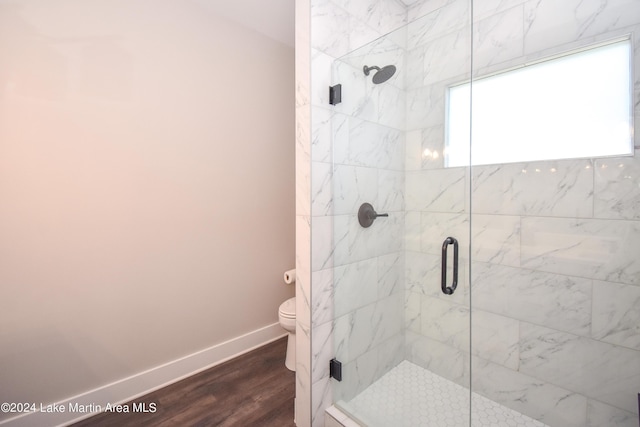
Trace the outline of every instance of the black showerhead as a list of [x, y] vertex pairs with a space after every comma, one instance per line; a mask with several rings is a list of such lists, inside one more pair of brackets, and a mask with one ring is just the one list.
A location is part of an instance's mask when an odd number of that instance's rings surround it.
[[374, 66], [369, 66], [364, 65], [363, 70], [365, 75], [368, 76], [371, 70], [377, 70], [376, 74], [372, 78], [373, 83], [376, 84], [384, 83], [394, 75], [396, 71], [396, 67], [393, 65], [389, 65], [385, 66], [381, 69], [380, 67]]

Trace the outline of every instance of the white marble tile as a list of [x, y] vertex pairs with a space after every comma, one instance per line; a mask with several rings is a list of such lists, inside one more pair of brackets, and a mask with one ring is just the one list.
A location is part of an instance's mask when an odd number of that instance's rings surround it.
[[522, 4], [528, 0], [484, 0], [474, 2], [473, 7], [474, 22], [483, 19], [507, 10]]
[[609, 405], [607, 405], [597, 401], [589, 399], [587, 403], [587, 421], [585, 425], [587, 427], [600, 427], [604, 426], [627, 427], [638, 427], [638, 414], [622, 410]]
[[441, 125], [445, 122], [445, 87], [441, 84], [434, 84], [432, 85], [408, 90], [406, 95], [407, 103], [406, 112], [407, 116], [406, 121], [406, 130], [412, 130]]
[[406, 8], [399, 2], [387, 0], [372, 2], [368, 0], [337, 0], [341, 5], [352, 14], [373, 28], [377, 30], [380, 34], [384, 34], [394, 30], [406, 23]]
[[640, 220], [640, 176], [640, 152], [636, 152], [635, 157], [624, 157], [604, 159], [595, 160], [594, 216], [600, 218]]
[[378, 194], [378, 171], [372, 168], [348, 166], [344, 165], [336, 165], [333, 171], [332, 182], [324, 182], [324, 188], [330, 188], [330, 184], [333, 183], [333, 215], [356, 215], [361, 204], [365, 202], [369, 202], [377, 200]]
[[[372, 258], [378, 255], [378, 234], [375, 227], [362, 228], [358, 222], [357, 215], [340, 215], [333, 217], [334, 225], [333, 234], [330, 230], [324, 231], [334, 235], [333, 255], [333, 262], [337, 265], [343, 265]], [[326, 235], [321, 237], [326, 240]]]
[[408, 251], [420, 252], [421, 228], [421, 212], [410, 211], [405, 213], [405, 232], [404, 239], [405, 249]]
[[[334, 264], [334, 234], [338, 235], [334, 230], [334, 217], [328, 216], [322, 217], [314, 217], [312, 231], [313, 239], [309, 241], [308, 246], [310, 245], [311, 267], [312, 272], [332, 267]], [[309, 233], [306, 235], [311, 239]], [[309, 252], [305, 255], [309, 256]], [[298, 233], [296, 237], [298, 238]]]
[[422, 86], [424, 70], [424, 57], [427, 46], [422, 46], [406, 51], [404, 67], [405, 69], [404, 85], [405, 91], [414, 90]]
[[309, 301], [310, 293], [311, 273], [312, 269], [311, 262], [311, 218], [307, 216], [296, 216], [295, 222], [296, 238], [295, 236], [296, 252], [296, 257], [295, 261], [297, 278], [296, 281], [296, 296], [300, 291], [302, 297], [299, 304], [307, 304], [306, 306], [302, 305], [300, 308], [304, 310], [299, 317], [305, 321], [307, 325], [310, 324], [310, 310], [308, 305]]
[[[439, 38], [432, 41], [422, 50], [423, 55], [422, 84], [427, 86], [437, 82], [456, 80], [462, 82], [471, 71], [471, 34], [468, 26], [467, 27]], [[446, 57], [446, 61], [441, 60]]]
[[640, 382], [640, 352], [578, 336], [526, 323], [521, 323], [520, 357], [520, 372], [558, 385], [569, 390], [574, 390], [584, 395], [627, 411], [635, 411], [637, 407], [637, 387]]
[[519, 321], [513, 319], [508, 317], [501, 316], [481, 310], [473, 309], [471, 314], [472, 318], [471, 327], [471, 348], [473, 354], [482, 358], [514, 370], [518, 370], [519, 360], [519, 349], [518, 345], [519, 337]]
[[349, 41], [349, 52], [347, 56], [352, 52], [368, 45], [378, 39], [382, 34], [366, 22], [363, 21], [356, 16], [350, 15], [349, 18], [349, 35], [348, 33]]
[[468, 352], [470, 343], [470, 319], [468, 307], [445, 301], [441, 299], [423, 295], [421, 309], [421, 327], [422, 335], [461, 350]]
[[479, 261], [512, 266], [519, 266], [520, 262], [520, 217], [501, 215], [483, 215], [480, 214], [471, 216], [471, 256], [474, 261]]
[[394, 129], [385, 127], [379, 131], [382, 137], [382, 150], [385, 154], [385, 156], [381, 158], [377, 165], [379, 168], [388, 169], [399, 171], [404, 171], [405, 141], [404, 132]]
[[331, 147], [332, 151], [331, 156], [331, 161], [335, 164], [349, 164], [348, 158], [349, 154], [349, 139], [351, 118], [345, 114], [334, 112], [333, 113], [330, 124], [331, 124], [331, 141], [332, 139]]
[[404, 241], [403, 237], [404, 229], [404, 215], [401, 213], [390, 212], [389, 217], [379, 217], [370, 228], [365, 230], [373, 229], [376, 254], [376, 256], [385, 255], [398, 252], [402, 250]]
[[388, 33], [397, 29], [403, 26], [407, 23], [407, 12], [406, 7], [397, 1], [389, 0], [385, 1], [378, 1], [371, 3], [369, 0], [367, 8], [370, 9], [373, 5], [373, 11], [371, 14], [372, 19], [367, 22], [376, 22], [375, 28], [379, 29], [382, 34]]
[[479, 70], [492, 65], [499, 64], [517, 57], [523, 56], [523, 20], [524, 6], [517, 6], [503, 12], [493, 15], [481, 20], [474, 25], [473, 64], [475, 70]]
[[327, 108], [330, 106], [329, 101], [329, 92], [328, 88], [332, 85], [333, 76], [332, 75], [332, 65], [334, 61], [333, 57], [317, 49], [311, 49], [311, 88], [310, 92], [312, 105]]
[[296, 128], [295, 157], [296, 169], [295, 173], [296, 183], [296, 215], [303, 215], [307, 216], [311, 214], [311, 184], [310, 129], [311, 124], [310, 113], [311, 107], [308, 105], [296, 107]]
[[433, 12], [449, 3], [455, 0], [418, 0], [413, 3], [408, 9], [407, 13], [408, 17], [408, 22], [412, 22], [424, 16]]
[[333, 289], [334, 273], [333, 269], [326, 269], [313, 272], [311, 278], [311, 316], [312, 325], [318, 325], [332, 321], [334, 317], [333, 294]]
[[333, 178], [332, 167], [331, 163], [312, 162], [311, 169], [311, 196], [312, 216], [324, 216], [332, 214], [334, 210], [333, 199], [333, 191], [332, 180]]
[[465, 213], [436, 213], [424, 212], [421, 217], [421, 252], [439, 256], [442, 250], [442, 246], [445, 239], [450, 236], [458, 240], [459, 246], [459, 256], [463, 257], [468, 253], [469, 247], [469, 215]]
[[296, 275], [297, 273], [296, 282], [295, 298], [296, 310], [296, 324], [303, 328], [307, 334], [311, 327], [311, 292], [310, 283], [311, 277], [304, 274], [303, 269], [296, 268]]
[[[339, 115], [333, 114], [331, 110], [322, 108], [315, 107], [311, 116], [311, 158], [316, 162], [330, 163], [332, 160], [332, 150], [333, 134], [332, 130], [334, 126], [333, 121], [343, 121], [345, 117], [339, 117]], [[339, 123], [335, 125], [340, 126]]]
[[404, 162], [404, 135], [401, 131], [367, 121], [355, 119], [350, 119], [349, 142], [347, 152], [345, 156], [344, 163], [352, 165], [374, 167], [400, 171], [403, 170]]
[[640, 251], [640, 222], [632, 221], [585, 220], [569, 218], [546, 218], [526, 217], [522, 219], [521, 250], [522, 258], [520, 263], [523, 267], [580, 277], [584, 277], [627, 284], [640, 284], [640, 260], [637, 256]]
[[416, 171], [422, 169], [422, 130], [418, 129], [412, 131], [406, 132], [405, 137], [405, 171]]
[[384, 375], [400, 363], [406, 359], [404, 344], [405, 339], [404, 336], [404, 330], [402, 333], [394, 335], [390, 338], [382, 343], [377, 347], [378, 355], [378, 363], [376, 375], [376, 379]]
[[444, 150], [445, 146], [444, 141], [444, 126], [440, 125], [423, 129], [421, 133], [421, 147], [419, 155], [421, 160], [421, 169], [440, 169], [444, 168]]
[[398, 252], [378, 257], [377, 263], [378, 279], [378, 299], [383, 298], [399, 292], [403, 294], [405, 281], [404, 279], [405, 261], [405, 257], [403, 252]]
[[374, 330], [373, 346], [378, 346], [388, 339], [401, 333], [404, 323], [404, 295], [401, 293], [395, 293], [376, 302], [372, 320], [370, 325]]
[[634, 0], [603, 1], [597, 0], [568, 0], [560, 2], [552, 0], [531, 0], [525, 3], [524, 25], [525, 33], [524, 45], [526, 54], [532, 53], [552, 47], [601, 34], [632, 25], [638, 24], [637, 16], [640, 16], [640, 4]]
[[490, 213], [510, 215], [562, 216], [575, 217], [591, 217], [593, 210], [593, 168], [590, 160], [563, 160], [559, 161], [547, 161], [501, 165], [476, 166], [472, 167], [472, 196], [474, 211], [478, 213]]
[[421, 334], [421, 294], [413, 292], [407, 291], [405, 297], [405, 330], [413, 332], [417, 334]]
[[342, 316], [357, 309], [375, 302], [378, 298], [378, 287], [377, 260], [375, 258], [337, 267], [334, 270], [334, 282], [333, 286], [334, 290], [334, 312], [336, 317]]
[[485, 310], [513, 318], [589, 337], [591, 329], [592, 283], [591, 279], [582, 278], [477, 262], [472, 264], [472, 295], [474, 308]]
[[630, 285], [622, 285], [608, 282], [594, 281], [593, 290], [593, 308], [592, 335], [594, 339], [634, 349], [640, 351], [640, 286]]
[[547, 382], [481, 359], [474, 356], [472, 363], [472, 387], [474, 391], [494, 401], [551, 426], [574, 427], [584, 427], [586, 420], [586, 411], [587, 399], [579, 394], [557, 386], [551, 381]]
[[404, 209], [404, 195], [405, 189], [403, 172], [380, 169], [378, 172], [378, 197], [376, 205], [374, 207], [377, 211], [381, 213], [390, 211], [395, 212], [402, 212]]
[[440, 271], [441, 259], [439, 255], [428, 254], [411, 251], [407, 251], [405, 255], [406, 261], [406, 268], [405, 272], [406, 288], [409, 291], [421, 294], [436, 296], [435, 294], [440, 288]]
[[433, 169], [410, 172], [406, 174], [406, 206], [408, 210], [439, 212], [460, 212], [464, 211], [465, 205], [465, 182], [466, 172], [465, 168], [448, 168], [446, 169]]
[[[406, 95], [405, 91], [392, 85], [390, 80], [382, 84], [376, 85], [371, 89], [378, 92], [378, 117], [377, 121], [382, 125], [396, 129], [403, 130], [405, 126], [405, 121]], [[392, 79], [402, 75], [396, 70], [396, 74]], [[397, 63], [397, 67], [402, 67], [403, 61]]]
[[416, 171], [424, 169], [444, 169], [444, 131], [443, 126], [436, 126], [427, 128], [410, 131], [406, 133], [405, 154], [405, 171]]
[[329, 362], [334, 357], [333, 336], [333, 326], [332, 322], [328, 322], [318, 325], [313, 325], [312, 341], [311, 376], [312, 383], [315, 383], [329, 376]]
[[326, 426], [325, 413], [325, 409], [332, 405], [333, 401], [333, 396], [330, 378], [327, 376], [318, 381], [313, 383], [312, 388], [312, 414], [311, 427], [322, 427]]
[[[407, 48], [412, 49], [427, 44], [434, 39], [443, 35], [454, 32], [468, 26], [470, 22], [471, 10], [469, 0], [451, 0], [438, 9], [434, 10], [420, 18], [412, 21], [407, 27]], [[467, 38], [471, 35], [467, 29]]]
[[375, 304], [371, 304], [339, 317], [334, 321], [334, 345], [335, 357], [344, 364], [353, 361], [358, 357], [373, 349], [373, 345], [374, 331], [371, 326], [373, 323]]
[[311, 46], [316, 49], [324, 52], [336, 58], [346, 54], [349, 50], [349, 22], [350, 16], [345, 10], [328, 1], [315, 0], [311, 2]]

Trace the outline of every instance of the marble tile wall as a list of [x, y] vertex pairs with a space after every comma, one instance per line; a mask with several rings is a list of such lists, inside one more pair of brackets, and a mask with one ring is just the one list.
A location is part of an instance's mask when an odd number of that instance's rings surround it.
[[[472, 35], [467, 1], [457, 0], [420, 1], [408, 10], [406, 96], [407, 101], [405, 202], [406, 288], [405, 305], [406, 355], [409, 360], [466, 386], [500, 403], [553, 426], [637, 426], [637, 397], [640, 381], [640, 239], [640, 151], [634, 157], [563, 160], [473, 167], [465, 172], [443, 168], [445, 87], [469, 78], [471, 64], [463, 53], [473, 37], [473, 75], [480, 76], [596, 43], [628, 36], [634, 47], [634, 127], [640, 127], [640, 3], [632, 0], [597, 1], [509, 0], [474, 2]], [[471, 262], [462, 261], [470, 273], [471, 293], [467, 282], [451, 298], [439, 292], [439, 246], [446, 235], [458, 236], [463, 254], [470, 254]], [[437, 62], [444, 56], [457, 64]], [[640, 135], [636, 131], [635, 145], [640, 146]], [[468, 375], [472, 363], [473, 379]]]
[[297, 426], [306, 427], [311, 425], [312, 411], [311, 348], [311, 191], [311, 108], [310, 15], [310, 2], [306, 0], [296, 1], [295, 12], [295, 35], [296, 41], [295, 62], [296, 144], [295, 153], [296, 171], [295, 175], [296, 183], [296, 331], [296, 383], [295, 418]]

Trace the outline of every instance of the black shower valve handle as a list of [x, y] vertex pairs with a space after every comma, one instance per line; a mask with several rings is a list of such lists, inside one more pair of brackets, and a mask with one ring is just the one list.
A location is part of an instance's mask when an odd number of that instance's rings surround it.
[[370, 203], [363, 203], [360, 207], [358, 213], [358, 218], [359, 222], [362, 227], [367, 228], [371, 226], [376, 218], [381, 217], [389, 217], [388, 213], [378, 214]]

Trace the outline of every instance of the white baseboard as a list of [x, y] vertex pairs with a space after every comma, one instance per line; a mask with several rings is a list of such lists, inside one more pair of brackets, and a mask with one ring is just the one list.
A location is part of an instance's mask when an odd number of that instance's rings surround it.
[[121, 404], [132, 400], [231, 359], [283, 337], [287, 334], [277, 322], [246, 334], [148, 370], [56, 403], [65, 408], [65, 412], [50, 413], [38, 411], [25, 414], [5, 420], [0, 422], [1, 427], [34, 427], [65, 426], [89, 417], [99, 412], [84, 413], [73, 409], [95, 407], [99, 405], [103, 409], [109, 404]]

